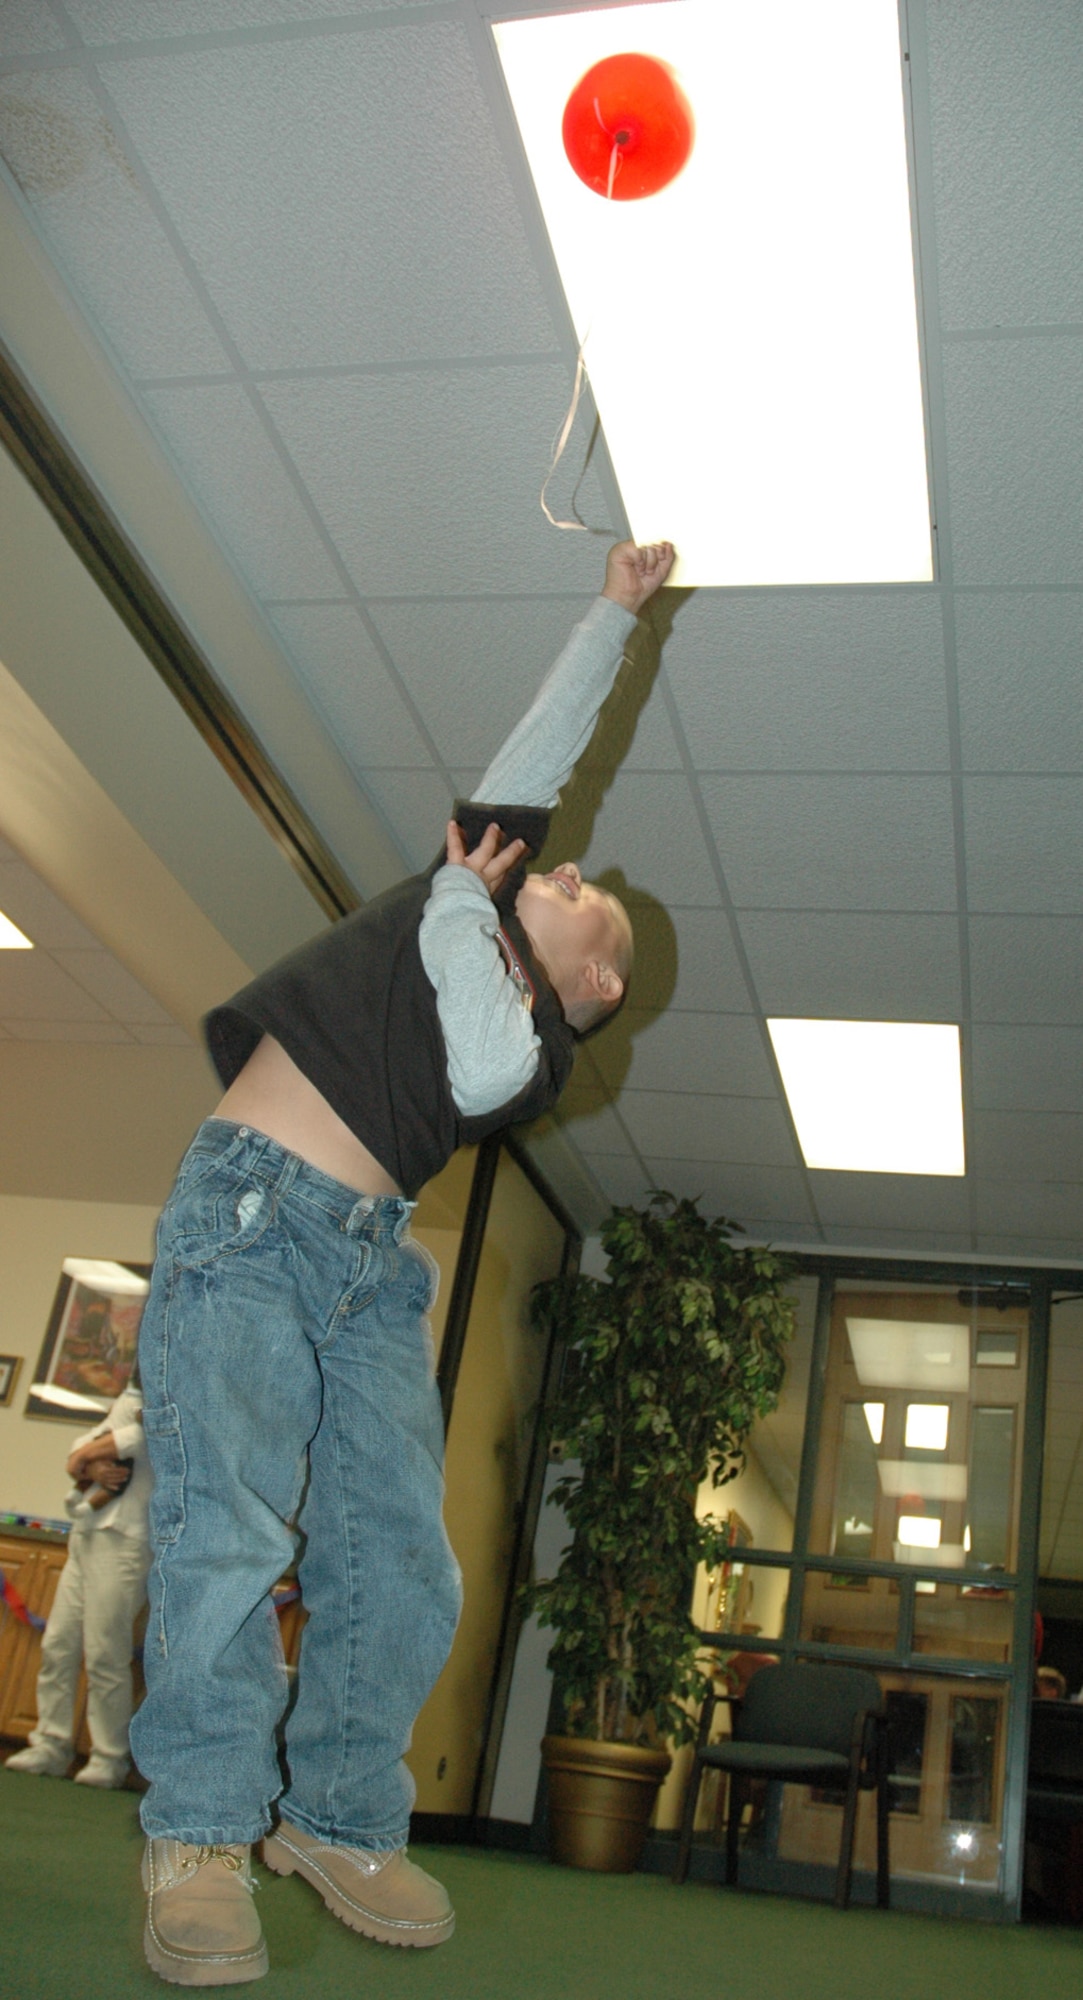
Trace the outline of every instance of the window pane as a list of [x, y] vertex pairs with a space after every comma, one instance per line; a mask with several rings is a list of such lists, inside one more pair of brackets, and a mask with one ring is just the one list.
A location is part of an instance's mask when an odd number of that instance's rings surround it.
[[881, 1578], [817, 1572], [806, 1572], [800, 1636], [814, 1643], [891, 1652], [896, 1645], [899, 1598], [898, 1587]]
[[1012, 1492], [1012, 1467], [1015, 1421], [1014, 1409], [978, 1407], [972, 1410], [968, 1508], [969, 1559], [972, 1563], [995, 1568], [1007, 1568]]
[[928, 1704], [926, 1695], [900, 1689], [890, 1689], [885, 1696], [889, 1736], [889, 1769], [892, 1775], [889, 1787], [890, 1811], [915, 1817], [920, 1811], [921, 1776], [924, 1762]]
[[[879, 1492], [876, 1443], [865, 1406], [860, 1403], [845, 1403], [842, 1409], [842, 1433], [840, 1441], [838, 1481], [834, 1529], [831, 1552], [854, 1557], [870, 1557], [873, 1552], [874, 1523]], [[883, 1405], [874, 1405], [882, 1416]]]
[[957, 1694], [951, 1704], [950, 1779], [946, 1817], [952, 1821], [964, 1821], [976, 1825], [989, 1825], [993, 1818], [997, 1730], [1000, 1704], [995, 1698]]
[[[971, 1683], [894, 1670], [878, 1672], [888, 1710], [892, 1767], [889, 1797], [891, 1813], [890, 1849], [892, 1878], [994, 1887], [1001, 1868], [1006, 1690], [988, 1682]], [[840, 1805], [809, 1787], [789, 1785], [783, 1798], [779, 1852], [784, 1858], [833, 1864], [838, 1854]], [[871, 1872], [875, 1865], [875, 1800], [871, 1792], [859, 1798], [854, 1867]]]
[[937, 1582], [915, 1596], [914, 1619], [914, 1651], [956, 1659], [980, 1659], [990, 1662], [1007, 1663], [1011, 1660], [1014, 1593], [980, 1586], [973, 1588]]
[[[697, 1492], [696, 1514], [732, 1523], [733, 1545], [789, 1553], [792, 1549], [818, 1289], [815, 1278], [794, 1278], [790, 1290], [796, 1304], [796, 1332], [788, 1350], [786, 1371], [777, 1408], [753, 1427], [747, 1445], [742, 1473], [718, 1488], [707, 1478]], [[728, 1629], [779, 1637], [788, 1582], [787, 1573], [750, 1569], [742, 1589], [730, 1585], [726, 1602], [719, 1606], [721, 1580], [718, 1570], [709, 1578], [702, 1565], [697, 1572], [692, 1615], [703, 1630], [717, 1630], [720, 1614]]]
[[[996, 1352], [1015, 1351], [1017, 1366], [978, 1364], [977, 1307], [951, 1286], [907, 1287], [843, 1280], [834, 1294], [818, 1467], [810, 1536], [810, 1553], [902, 1563], [921, 1569], [1012, 1568], [1020, 1470], [1014, 1439], [1026, 1383], [1027, 1308], [1010, 1305], [996, 1334]], [[997, 1408], [989, 1407], [994, 1384]]]

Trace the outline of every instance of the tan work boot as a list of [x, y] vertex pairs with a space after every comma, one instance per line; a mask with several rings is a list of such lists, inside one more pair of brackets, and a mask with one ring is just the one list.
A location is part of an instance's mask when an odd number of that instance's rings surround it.
[[328, 1908], [348, 1926], [379, 1942], [404, 1946], [434, 1946], [451, 1937], [455, 1924], [454, 1912], [444, 1887], [407, 1859], [405, 1848], [387, 1852], [371, 1852], [350, 1846], [330, 1846], [284, 1821], [264, 1842], [263, 1857], [266, 1867], [280, 1875], [300, 1874], [319, 1892]]
[[249, 1846], [189, 1845], [170, 1838], [148, 1839], [141, 1871], [148, 1902], [144, 1946], [147, 1962], [165, 1981], [192, 1986], [237, 1983], [256, 1979], [268, 1971], [267, 1952], [252, 1897], [255, 1886], [251, 1876]]

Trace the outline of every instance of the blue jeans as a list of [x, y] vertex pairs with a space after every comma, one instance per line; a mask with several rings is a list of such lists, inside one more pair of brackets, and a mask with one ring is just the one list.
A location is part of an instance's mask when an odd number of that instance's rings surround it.
[[[199, 1130], [159, 1224], [157, 1261], [139, 1335], [145, 1430], [156, 1483], [150, 1512], [154, 1550], [145, 1659], [148, 1695], [132, 1726], [132, 1749], [150, 1786], [141, 1811], [146, 1832], [194, 1843], [250, 1843], [267, 1831], [275, 1798], [285, 1819], [330, 1843], [388, 1850], [404, 1844], [415, 1789], [402, 1761], [416, 1716], [448, 1655], [460, 1608], [460, 1575], [443, 1527], [443, 1433], [426, 1315], [434, 1292], [433, 1261], [409, 1236], [410, 1202], [398, 1197], [362, 1197], [255, 1131], [213, 1118]], [[289, 1692], [271, 1590], [296, 1553], [298, 1530], [303, 1551], [299, 1575], [307, 1612], [293, 1707], [285, 1726], [284, 1770], [276, 1740]]]

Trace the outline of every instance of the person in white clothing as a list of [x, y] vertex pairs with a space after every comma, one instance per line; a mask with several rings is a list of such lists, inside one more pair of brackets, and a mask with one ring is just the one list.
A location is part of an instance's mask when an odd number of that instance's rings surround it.
[[113, 1404], [101, 1423], [78, 1440], [66, 1464], [74, 1483], [65, 1503], [72, 1520], [67, 1559], [45, 1630], [37, 1686], [38, 1721], [26, 1748], [7, 1760], [8, 1769], [40, 1775], [64, 1776], [74, 1754], [74, 1707], [80, 1663], [85, 1659], [91, 1756], [75, 1781], [111, 1789], [122, 1786], [130, 1768], [128, 1733], [132, 1710], [132, 1638], [134, 1621], [144, 1602], [150, 1558], [147, 1515], [152, 1479], [144, 1440], [141, 1391], [130, 1386]]

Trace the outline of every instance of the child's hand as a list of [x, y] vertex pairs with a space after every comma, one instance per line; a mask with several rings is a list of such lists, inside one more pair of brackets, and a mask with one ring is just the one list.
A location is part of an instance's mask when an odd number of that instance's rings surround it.
[[633, 541], [615, 544], [607, 556], [606, 575], [602, 595], [618, 603], [627, 610], [636, 614], [654, 593], [666, 582], [675, 561], [675, 550], [670, 542], [637, 546]]
[[505, 878], [527, 851], [527, 843], [520, 838], [502, 847], [503, 834], [497, 823], [491, 823], [478, 845], [469, 855], [466, 851], [462, 831], [455, 820], [450, 820], [447, 831], [447, 855], [449, 863], [467, 868], [478, 876], [491, 896], [495, 896]]
[[88, 1476], [93, 1483], [103, 1487], [110, 1493], [118, 1493], [126, 1487], [131, 1477], [131, 1467], [124, 1462], [108, 1458], [99, 1458], [90, 1462], [86, 1468]]

